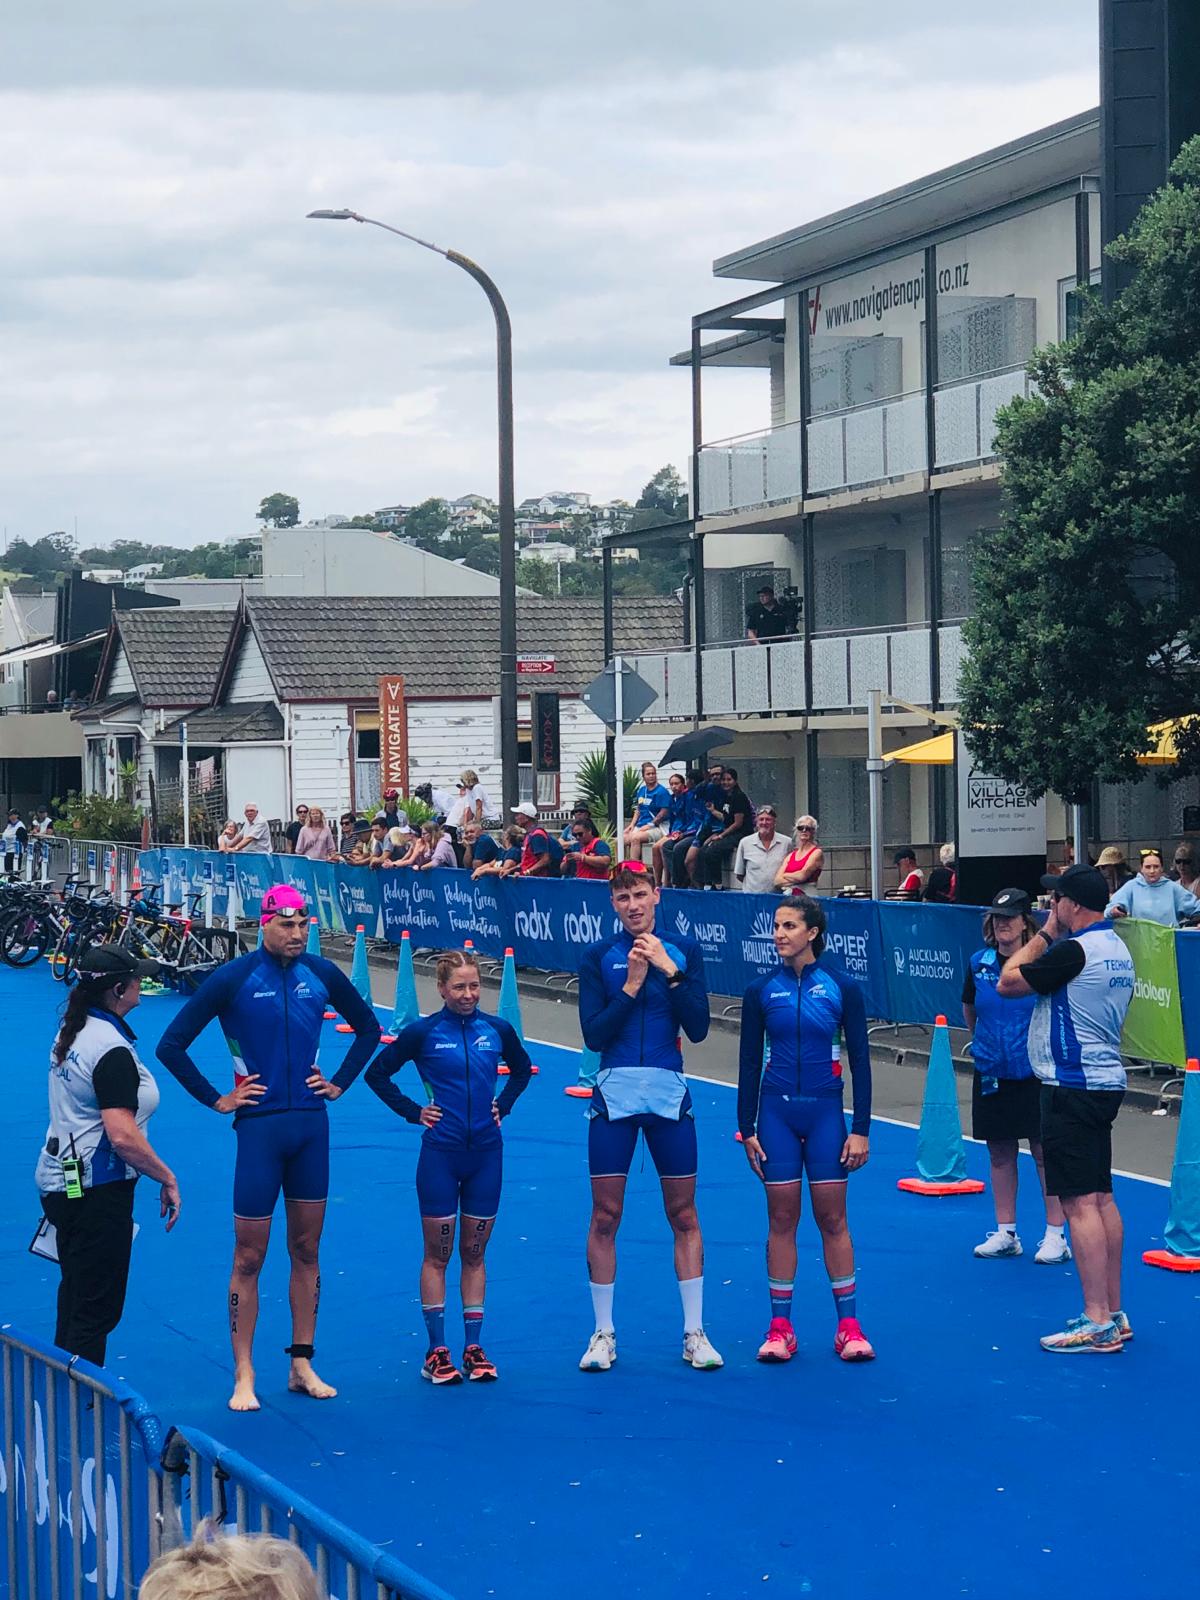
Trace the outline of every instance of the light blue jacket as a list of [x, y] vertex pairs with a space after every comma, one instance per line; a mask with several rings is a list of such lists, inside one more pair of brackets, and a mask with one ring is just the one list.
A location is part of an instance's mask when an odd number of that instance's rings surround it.
[[1193, 915], [1200, 911], [1200, 899], [1177, 882], [1165, 877], [1150, 885], [1140, 873], [1116, 892], [1109, 904], [1107, 914], [1111, 915], [1114, 908], [1121, 908], [1131, 917], [1152, 921], [1168, 927], [1178, 926], [1182, 917]]

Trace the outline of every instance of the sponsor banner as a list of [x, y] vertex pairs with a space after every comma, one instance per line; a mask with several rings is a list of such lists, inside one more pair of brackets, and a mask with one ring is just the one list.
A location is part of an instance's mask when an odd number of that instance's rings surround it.
[[184, 905], [192, 889], [193, 859], [201, 853], [179, 847], [163, 847], [160, 853], [162, 860], [162, 900], [164, 905]]
[[406, 928], [415, 946], [437, 947], [450, 945], [449, 919], [445, 909], [444, 896], [435, 885], [450, 869], [438, 869], [428, 872], [417, 872], [399, 868], [392, 870], [381, 869], [378, 873], [384, 938], [398, 944]]
[[[517, 965], [535, 966], [547, 970], [578, 971], [581, 956], [586, 947], [618, 930], [619, 925], [612, 908], [608, 885], [602, 882], [551, 880], [539, 883], [501, 880], [498, 898], [502, 924], [507, 926]], [[488, 953], [503, 954], [503, 942]]]
[[232, 858], [235, 864], [236, 880], [244, 916], [255, 921], [260, 915], [261, 899], [266, 890], [279, 881], [279, 863], [289, 858], [257, 853], [251, 854], [240, 852]]
[[470, 938], [475, 947], [489, 955], [502, 956], [508, 941], [505, 931], [510, 921], [508, 907], [502, 912], [500, 902], [501, 882], [492, 876], [473, 882], [467, 872], [437, 868], [430, 874], [443, 898], [449, 945], [461, 946]]
[[310, 915], [321, 915], [317, 909], [317, 897], [315, 868], [321, 864], [307, 858], [293, 855], [279, 855], [270, 857], [277, 867], [277, 881], [290, 886], [303, 895], [310, 909]]
[[660, 930], [666, 937], [675, 932], [696, 940], [703, 953], [709, 992], [740, 996], [750, 982], [779, 966], [772, 937], [777, 896], [735, 893], [706, 895], [684, 890], [666, 890], [662, 895], [659, 923]]
[[868, 1018], [889, 1019], [888, 954], [885, 950], [877, 903], [869, 900], [844, 900], [826, 899], [821, 902], [828, 918], [824, 961], [838, 966], [856, 981], [863, 991]]
[[982, 945], [982, 908], [881, 901], [876, 903], [885, 955], [889, 1003], [887, 1019], [894, 1022], [931, 1025], [940, 1013], [954, 1026], [962, 1026], [962, 988], [970, 955]]
[[138, 861], [140, 873], [143, 885], [154, 884], [161, 884], [162, 880], [163, 867], [162, 852], [161, 848], [155, 847], [139, 851]]
[[1187, 1057], [1200, 1059], [1200, 930], [1194, 931], [1179, 931], [1175, 936], [1176, 960], [1182, 1008], [1182, 1022]]
[[974, 765], [963, 736], [960, 731], [957, 736], [958, 819], [957, 824], [958, 855], [961, 860], [988, 857], [1044, 856], [1046, 848], [1045, 798], [1033, 799], [1024, 787], [986, 773]]
[[1135, 970], [1134, 994], [1127, 1015], [1122, 1040], [1122, 1050], [1127, 1056], [1181, 1066], [1185, 1064], [1184, 1021], [1180, 1003], [1180, 975], [1177, 963], [1175, 930], [1145, 920], [1122, 918], [1114, 922], [1115, 929], [1133, 958]]
[[332, 864], [332, 872], [335, 900], [341, 922], [347, 932], [352, 932], [361, 924], [368, 938], [379, 937], [381, 908], [379, 882], [383, 872], [342, 864]]

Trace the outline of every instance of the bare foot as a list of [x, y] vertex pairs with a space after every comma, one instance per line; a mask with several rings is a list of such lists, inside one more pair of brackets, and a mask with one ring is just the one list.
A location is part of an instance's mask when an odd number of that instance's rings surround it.
[[228, 1408], [235, 1412], [257, 1412], [260, 1408], [260, 1404], [256, 1395], [254, 1385], [254, 1373], [251, 1368], [236, 1375], [234, 1392], [228, 1403]]
[[292, 1358], [288, 1387], [291, 1392], [303, 1393], [314, 1399], [328, 1399], [336, 1396], [337, 1390], [320, 1379], [314, 1370], [310, 1361], [303, 1358]]

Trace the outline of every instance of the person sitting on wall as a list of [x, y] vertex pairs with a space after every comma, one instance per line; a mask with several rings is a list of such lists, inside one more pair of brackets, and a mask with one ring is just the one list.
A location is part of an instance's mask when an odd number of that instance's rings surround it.
[[915, 852], [911, 846], [904, 846], [893, 855], [893, 863], [897, 869], [899, 880], [897, 889], [890, 898], [912, 901], [920, 901], [925, 877], [917, 865]]
[[947, 843], [939, 849], [939, 865], [932, 869], [922, 897], [926, 902], [948, 904], [955, 902], [957, 889], [957, 878], [954, 845]]

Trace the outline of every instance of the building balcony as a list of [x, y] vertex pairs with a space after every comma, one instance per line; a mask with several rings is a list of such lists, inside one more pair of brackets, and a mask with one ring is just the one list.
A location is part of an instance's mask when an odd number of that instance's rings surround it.
[[[925, 391], [914, 392], [814, 417], [803, 430], [799, 422], [707, 444], [699, 452], [698, 509], [700, 517], [727, 516], [802, 500], [802, 451], [806, 448], [809, 499], [926, 472], [928, 464]], [[1016, 397], [1030, 394], [1032, 386], [1023, 365], [940, 386], [934, 393], [935, 469], [949, 470], [981, 463], [995, 457], [996, 412]]]
[[[929, 625], [921, 623], [899, 628], [874, 629], [815, 636], [812, 641], [812, 683], [807, 683], [804, 641], [796, 637], [761, 646], [748, 641], [707, 645], [702, 649], [703, 717], [818, 712], [848, 712], [866, 710], [868, 692], [874, 688], [920, 706], [931, 704]], [[696, 715], [695, 652], [688, 648], [627, 658], [657, 694], [644, 720], [690, 719]], [[938, 640], [942, 702], [956, 702], [963, 651], [961, 624], [940, 626]]]
[[29, 709], [0, 706], [0, 759], [11, 760], [69, 758], [82, 758], [84, 743], [82, 728], [68, 713], [47, 711], [44, 707]]

